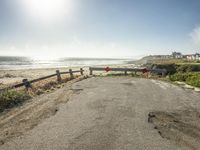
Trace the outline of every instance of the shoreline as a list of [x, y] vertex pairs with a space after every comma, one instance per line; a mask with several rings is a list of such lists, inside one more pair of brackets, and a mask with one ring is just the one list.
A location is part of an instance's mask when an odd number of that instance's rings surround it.
[[37, 68], [28, 68], [14, 69], [0, 69], [0, 72], [5, 71], [16, 71], [25, 70], [23, 71], [30, 70], [45, 70], [43, 69], [48, 70], [57, 69], [72, 68], [82, 68], [97, 67], [101, 67], [110, 66], [114, 67], [119, 66], [135, 66], [135, 64], [131, 63], [133, 64], [129, 63], [131, 64], [127, 63], [123, 63], [121, 64], [110, 64], [96, 65], [88, 65], [80, 66], [82, 65], [78, 66], [69, 66], [63, 67], [65, 66], [55, 67]]

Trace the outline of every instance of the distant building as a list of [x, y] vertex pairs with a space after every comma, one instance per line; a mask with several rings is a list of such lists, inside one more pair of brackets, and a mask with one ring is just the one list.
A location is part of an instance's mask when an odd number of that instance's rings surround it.
[[179, 52], [172, 52], [172, 57], [178, 59], [183, 58], [183, 55]]
[[167, 59], [172, 59], [170, 58], [179, 59], [185, 59], [183, 60], [187, 59], [189, 61], [200, 61], [200, 54], [198, 53], [194, 54], [184, 55], [182, 53], [178, 52], [172, 52], [172, 54], [170, 55], [152, 55], [148, 56], [148, 60], [152, 60]]
[[151, 55], [153, 56], [149, 56], [153, 58], [151, 59], [168, 59], [172, 57], [169, 55]]
[[200, 54], [196, 53], [197, 54], [186, 55], [187, 60], [192, 61], [200, 61]]
[[192, 54], [190, 55], [186, 55], [187, 60], [191, 61], [192, 59], [193, 61], [193, 55]]

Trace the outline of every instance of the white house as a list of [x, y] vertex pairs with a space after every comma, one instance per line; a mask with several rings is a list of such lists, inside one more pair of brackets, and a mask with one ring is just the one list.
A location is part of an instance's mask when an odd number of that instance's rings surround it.
[[172, 56], [173, 58], [177, 58], [178, 59], [183, 58], [183, 55], [179, 52], [172, 52]]
[[196, 53], [197, 54], [186, 55], [187, 60], [192, 61], [200, 61], [200, 54]]

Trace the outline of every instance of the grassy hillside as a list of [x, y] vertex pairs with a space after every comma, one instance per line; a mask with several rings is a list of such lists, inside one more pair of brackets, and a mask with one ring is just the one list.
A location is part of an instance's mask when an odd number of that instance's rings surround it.
[[187, 73], [177, 73], [173, 75], [169, 76], [169, 79], [172, 81], [178, 81], [185, 82], [190, 85], [198, 87], [200, 87], [200, 72], [197, 73], [191, 72]]
[[173, 81], [181, 81], [193, 86], [200, 87], [200, 62], [196, 62], [188, 61], [184, 59], [154, 59], [147, 62], [144, 66], [148, 67], [146, 68], [157, 69], [166, 69], [170, 80]]

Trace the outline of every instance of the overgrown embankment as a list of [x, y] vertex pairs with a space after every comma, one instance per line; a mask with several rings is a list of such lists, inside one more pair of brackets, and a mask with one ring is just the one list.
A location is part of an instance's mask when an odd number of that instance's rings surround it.
[[[71, 79], [68, 77], [61, 80], [63, 81], [59, 82], [55, 80], [57, 79], [54, 77], [50, 78], [33, 84], [31, 88], [27, 90], [23, 87], [18, 89], [9, 89], [9, 88], [6, 90], [0, 91], [0, 112], [3, 112], [4, 110], [12, 108], [20, 105], [24, 103], [25, 101], [30, 99], [36, 96], [53, 91], [62, 87], [64, 83], [66, 83]], [[74, 77], [76, 78], [80, 77], [78, 75]]]
[[162, 64], [146, 64], [147, 67], [153, 69], [165, 69], [167, 70], [168, 76], [170, 81], [179, 81], [184, 82], [188, 84], [193, 86], [200, 87], [200, 63], [181, 63], [164, 63]]
[[177, 73], [173, 75], [169, 76], [169, 79], [172, 81], [179, 81], [187, 83], [188, 85], [197, 86], [195, 87], [200, 87], [200, 72], [198, 73], [194, 73], [190, 72], [188, 73]]

